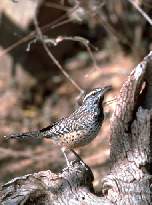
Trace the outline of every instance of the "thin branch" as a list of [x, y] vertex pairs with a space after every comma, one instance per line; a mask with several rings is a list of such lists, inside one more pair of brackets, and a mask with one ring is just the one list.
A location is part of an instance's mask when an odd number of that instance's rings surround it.
[[[13, 44], [9, 46], [2, 52], [0, 52], [0, 58], [10, 52], [18, 46], [24, 43], [25, 43], [35, 37], [36, 33], [37, 32], [33, 31], [31, 32], [27, 35], [17, 41]], [[41, 28], [42, 31], [45, 32], [50, 31], [48, 30], [53, 29], [57, 27], [70, 22], [71, 21], [73, 21], [65, 18], [67, 18], [67, 14], [68, 13], [64, 14], [60, 17], [54, 20], [54, 21], [43, 26]], [[70, 12], [70, 13], [74, 12], [75, 9], [77, 9], [75, 6]]]
[[103, 103], [104, 107], [105, 106], [112, 104], [114, 101], [118, 100], [116, 96], [114, 98]]
[[132, 0], [128, 0], [138, 11], [147, 21], [147, 23], [148, 21], [151, 26], [152, 26], [152, 19], [139, 7], [136, 2]]
[[71, 8], [70, 7], [63, 5], [51, 2], [46, 2], [43, 4], [47, 7], [49, 7], [54, 8], [60, 10], [67, 11]]
[[63, 74], [81, 93], [84, 93], [84, 90], [80, 88], [80, 87], [71, 77], [63, 68], [61, 65], [50, 51], [46, 43], [45, 43], [43, 35], [41, 30], [38, 24], [37, 18], [35, 17], [33, 18], [36, 30], [37, 33], [40, 40], [41, 41], [44, 48], [46, 52], [50, 58], [55, 64]]
[[[97, 63], [94, 56], [93, 55], [93, 54], [89, 45], [90, 43], [87, 39], [79, 36], [73, 36], [75, 37], [67, 36], [59, 36], [55, 39], [49, 38], [48, 39], [44, 39], [45, 43], [50, 43], [54, 45], [55, 46], [56, 46], [61, 42], [64, 40], [65, 42], [65, 40], [79, 42], [85, 46], [92, 60], [95, 67], [98, 68]], [[97, 51], [97, 48], [92, 45], [92, 47], [96, 49]]]
[[52, 26], [52, 29], [56, 28], [65, 24], [72, 22], [72, 19], [66, 19]]

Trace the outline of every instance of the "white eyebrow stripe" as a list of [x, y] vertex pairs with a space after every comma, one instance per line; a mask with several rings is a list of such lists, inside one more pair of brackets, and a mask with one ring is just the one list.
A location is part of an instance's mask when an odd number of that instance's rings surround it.
[[94, 90], [89, 93], [84, 97], [83, 101], [88, 97], [95, 93], [98, 93], [96, 92], [101, 91], [101, 89], [97, 89], [95, 90]]

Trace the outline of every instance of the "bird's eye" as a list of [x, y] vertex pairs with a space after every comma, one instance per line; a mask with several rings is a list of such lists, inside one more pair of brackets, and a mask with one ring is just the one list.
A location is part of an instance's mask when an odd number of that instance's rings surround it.
[[91, 96], [92, 94], [92, 96], [96, 96], [96, 92], [92, 92]]

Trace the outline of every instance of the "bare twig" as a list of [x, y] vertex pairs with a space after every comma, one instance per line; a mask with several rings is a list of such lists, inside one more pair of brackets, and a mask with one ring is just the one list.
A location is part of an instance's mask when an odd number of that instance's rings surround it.
[[80, 88], [80, 87], [71, 77], [63, 68], [61, 65], [50, 51], [46, 43], [45, 43], [43, 35], [41, 30], [38, 24], [38, 22], [36, 16], [34, 18], [34, 22], [37, 33], [40, 40], [41, 41], [44, 48], [46, 52], [50, 58], [55, 64], [63, 74], [82, 94], [84, 92], [84, 90]]
[[148, 21], [151, 26], [152, 26], [152, 19], [140, 8], [136, 2], [132, 0], [128, 0], [138, 11], [147, 21], [147, 23]]
[[114, 98], [105, 102], [104, 101], [104, 106], [110, 105], [111, 104], [115, 101], [118, 100], [116, 96]]
[[[0, 58], [9, 52], [10, 52], [17, 47], [22, 44], [25, 43], [35, 37], [36, 33], [37, 32], [33, 31], [31, 32], [27, 35], [17, 41], [13, 44], [12, 44], [6, 48], [3, 52], [0, 52]], [[56, 19], [52, 22], [45, 25], [41, 27], [41, 29], [43, 32], [47, 32], [48, 30], [53, 29], [57, 27], [70, 22], [71, 21], [73, 20], [65, 19], [68, 17], [67, 14], [68, 13], [64, 14], [60, 17], [57, 19]], [[75, 6], [70, 12], [71, 14], [74, 10], [75, 8], [76, 10]]]
[[[90, 43], [88, 40], [82, 37], [78, 36], [71, 37], [69, 36], [59, 36], [55, 39], [49, 38], [48, 39], [44, 39], [45, 43], [50, 43], [54, 45], [55, 46], [56, 46], [61, 42], [64, 40], [67, 40], [79, 42], [83, 44], [86, 48], [92, 60], [95, 67], [98, 68], [95, 58], [96, 57], [94, 57], [89, 45]], [[92, 45], [96, 50], [97, 48]]]
[[45, 2], [44, 5], [48, 7], [54, 8], [60, 10], [67, 11], [71, 8], [70, 7], [63, 5], [51, 2]]
[[70, 19], [66, 19], [52, 26], [52, 29], [56, 28], [65, 24], [72, 22], [72, 20]]

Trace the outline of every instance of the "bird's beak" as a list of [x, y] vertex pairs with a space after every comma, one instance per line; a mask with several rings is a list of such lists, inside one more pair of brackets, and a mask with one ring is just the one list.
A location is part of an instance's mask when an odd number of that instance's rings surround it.
[[[110, 91], [112, 90], [112, 86], [105, 86], [103, 89], [102, 96], [104, 100], [104, 95]], [[106, 103], [105, 101], [104, 104], [102, 100], [102, 103], [103, 107]]]
[[105, 86], [102, 91], [102, 95], [104, 95], [108, 92], [112, 90], [112, 86]]

